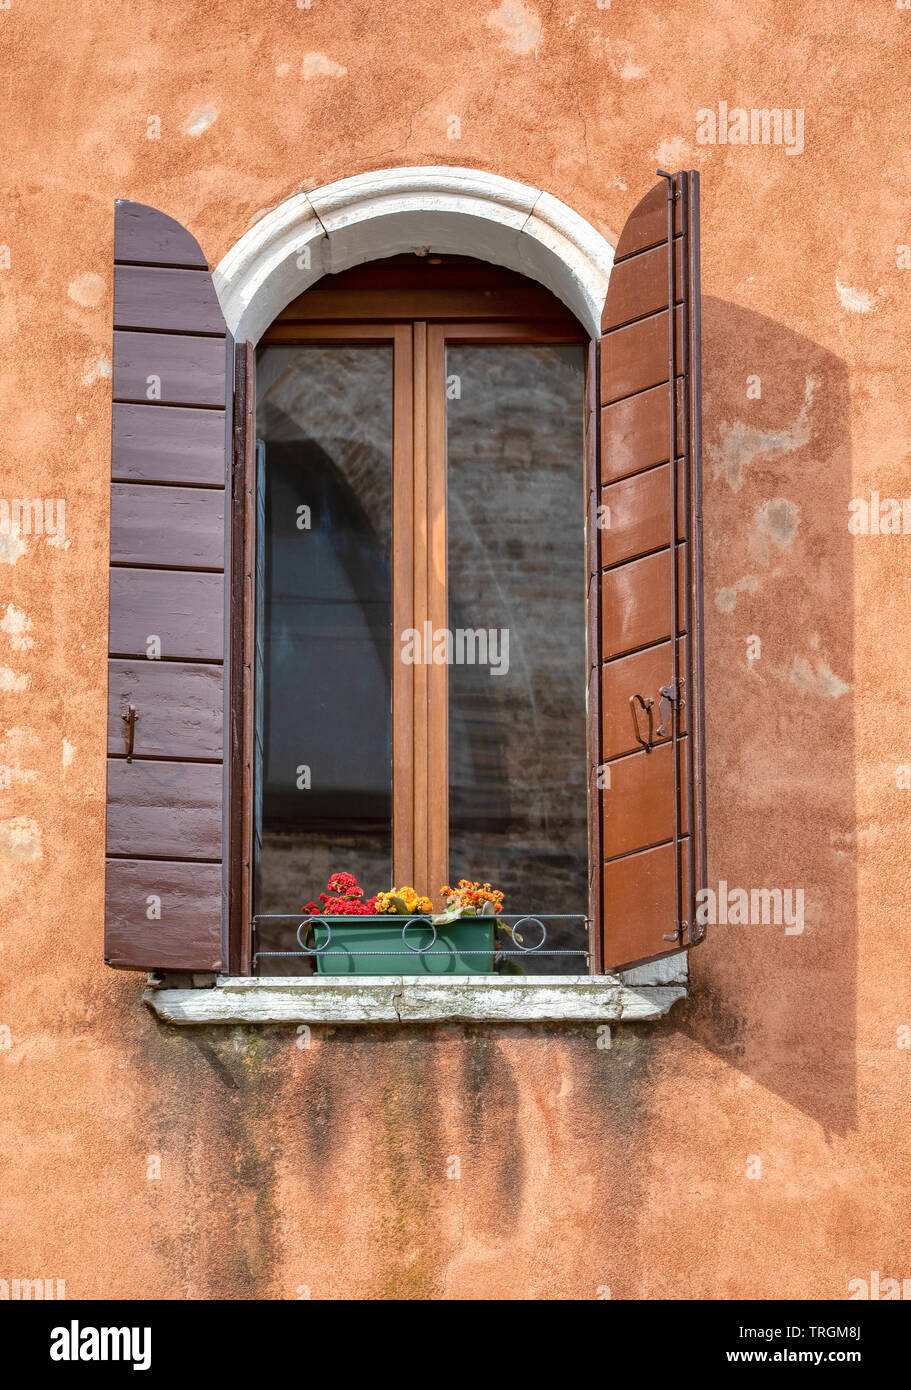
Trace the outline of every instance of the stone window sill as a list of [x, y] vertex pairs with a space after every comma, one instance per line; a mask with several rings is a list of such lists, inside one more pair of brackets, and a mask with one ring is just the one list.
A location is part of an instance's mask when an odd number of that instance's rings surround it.
[[661, 1019], [676, 1001], [686, 996], [686, 955], [674, 965], [664, 961], [615, 976], [541, 976], [524, 978], [487, 976], [440, 978], [385, 976], [362, 978], [320, 976], [268, 978], [219, 977], [213, 987], [198, 989], [146, 989], [144, 999], [159, 1018], [173, 1024], [340, 1024], [422, 1022], [610, 1023], [645, 1022]]

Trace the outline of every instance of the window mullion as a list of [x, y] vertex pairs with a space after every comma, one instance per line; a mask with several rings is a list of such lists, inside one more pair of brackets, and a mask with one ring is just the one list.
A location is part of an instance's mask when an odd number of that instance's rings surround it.
[[[427, 445], [427, 551], [426, 562], [428, 615], [431, 633], [448, 628], [447, 553], [446, 367], [446, 335], [443, 325], [431, 325], [427, 332], [426, 373]], [[449, 881], [449, 813], [448, 664], [427, 664], [427, 698], [428, 798], [426, 812], [428, 894], [437, 902], [441, 885]]]
[[396, 884], [413, 882], [421, 846], [417, 844], [419, 820], [416, 814], [415, 704], [415, 676], [417, 668], [402, 661], [403, 634], [417, 625], [417, 599], [415, 581], [419, 543], [416, 524], [416, 442], [422, 432], [416, 426], [415, 393], [415, 357], [412, 324], [400, 324], [394, 328], [393, 489], [392, 559], [393, 573], [392, 660], [393, 734], [393, 879]]

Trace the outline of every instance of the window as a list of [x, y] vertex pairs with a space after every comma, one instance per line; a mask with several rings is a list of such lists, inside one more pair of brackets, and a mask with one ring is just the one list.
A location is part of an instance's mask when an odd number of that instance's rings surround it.
[[[592, 343], [554, 295], [516, 273], [467, 258], [407, 255], [322, 278], [280, 315], [259, 344], [259, 413], [253, 344], [232, 339], [202, 250], [183, 227], [154, 209], [118, 202], [115, 225], [105, 958], [110, 965], [200, 979], [288, 968], [263, 952], [289, 941], [264, 908], [295, 911], [331, 869], [354, 868], [370, 892], [393, 878], [434, 893], [450, 877], [488, 878], [508, 890], [507, 908], [588, 915], [591, 967], [597, 973], [669, 955], [702, 939], [695, 893], [706, 882], [702, 638], [698, 175], [664, 175], [632, 210], [617, 244], [598, 340]], [[570, 265], [539, 236], [527, 238], [534, 255]], [[562, 235], [575, 235], [579, 219], [562, 209]]]
[[[301, 903], [316, 897], [336, 870], [352, 872], [369, 893], [408, 883], [443, 908], [440, 886], [461, 879], [492, 883], [504, 891], [507, 911], [551, 914], [545, 948], [573, 955], [528, 954], [522, 968], [551, 973], [587, 969], [588, 857], [586, 768], [585, 335], [559, 301], [519, 275], [459, 258], [402, 256], [332, 278], [291, 306], [263, 339], [256, 361], [256, 495], [260, 500], [254, 602], [261, 639], [250, 719], [258, 758], [253, 791], [254, 956], [259, 971], [298, 973], [312, 964], [295, 953]], [[376, 317], [348, 323], [351, 308]]]

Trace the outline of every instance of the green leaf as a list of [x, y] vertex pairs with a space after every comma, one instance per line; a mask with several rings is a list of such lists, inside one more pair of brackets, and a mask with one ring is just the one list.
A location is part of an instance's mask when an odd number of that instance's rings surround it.
[[404, 900], [395, 894], [391, 894], [389, 900], [393, 907], [395, 913], [400, 914], [408, 915], [409, 910]]
[[445, 926], [461, 918], [470, 915], [474, 915], [469, 910], [461, 906], [449, 907], [443, 913], [433, 916], [431, 920], [435, 926]]

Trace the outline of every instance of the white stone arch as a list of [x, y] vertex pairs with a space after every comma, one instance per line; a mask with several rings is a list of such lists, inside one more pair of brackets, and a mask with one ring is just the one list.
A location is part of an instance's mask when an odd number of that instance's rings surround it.
[[542, 283], [570, 308], [593, 338], [598, 336], [613, 256], [611, 244], [578, 214], [546, 192], [483, 171], [441, 166], [386, 169], [357, 175], [288, 199], [262, 217], [227, 253], [214, 272], [214, 283], [229, 328], [237, 340], [256, 341], [286, 305], [322, 277], [368, 261], [415, 250], [468, 255], [510, 268]]

